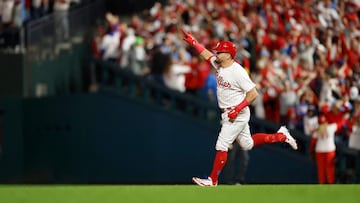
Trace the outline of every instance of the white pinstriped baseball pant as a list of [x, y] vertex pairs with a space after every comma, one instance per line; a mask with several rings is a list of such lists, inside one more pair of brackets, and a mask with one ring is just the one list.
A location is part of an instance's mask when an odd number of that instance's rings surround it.
[[227, 114], [231, 110], [226, 110], [221, 114], [222, 120], [222, 124], [221, 129], [218, 136], [216, 144], [216, 147], [215, 147], [217, 151], [228, 151], [228, 148], [236, 139], [238, 143], [239, 143], [243, 150], [249, 150], [253, 148], [254, 142], [251, 136], [249, 125], [248, 123], [250, 119], [250, 111], [249, 107], [247, 107], [242, 110], [234, 121], [235, 122], [230, 122]]

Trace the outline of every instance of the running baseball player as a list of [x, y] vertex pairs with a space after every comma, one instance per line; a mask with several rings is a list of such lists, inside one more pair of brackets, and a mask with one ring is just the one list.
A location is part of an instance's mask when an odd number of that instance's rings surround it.
[[182, 29], [184, 36], [183, 40], [191, 46], [216, 69], [217, 83], [217, 93], [218, 105], [222, 112], [221, 116], [222, 120], [222, 126], [216, 142], [216, 153], [211, 173], [208, 178], [204, 179], [193, 177], [192, 181], [201, 186], [217, 186], [219, 176], [227, 160], [227, 156], [228, 146], [236, 140], [244, 150], [248, 150], [260, 145], [281, 142], [287, 142], [295, 151], [298, 148], [295, 140], [290, 134], [288, 130], [285, 126], [281, 126], [277, 132], [272, 134], [258, 133], [251, 135], [249, 126], [250, 114], [250, 110], [248, 106], [257, 98], [258, 93], [254, 83], [250, 78], [248, 74], [242, 66], [234, 60], [236, 53], [236, 47], [232, 42], [226, 41], [220, 41], [213, 50], [215, 54], [202, 46], [190, 33]]

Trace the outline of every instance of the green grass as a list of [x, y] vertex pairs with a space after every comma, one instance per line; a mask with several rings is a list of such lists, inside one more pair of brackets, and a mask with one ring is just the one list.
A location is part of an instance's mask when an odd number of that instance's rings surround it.
[[0, 185], [0, 203], [7, 203], [17, 202], [22, 203], [108, 203], [112, 202], [121, 203], [140, 203], [148, 202], [165, 203], [169, 202], [174, 203], [186, 203], [190, 202], [203, 203], [215, 202], [222, 203], [252, 203], [256, 202], [267, 203], [309, 203], [313, 202], [326, 203], [360, 203], [360, 185], [253, 185], [231, 186], [221, 185], [217, 187], [206, 188], [193, 185], [114, 185], [14, 185]]

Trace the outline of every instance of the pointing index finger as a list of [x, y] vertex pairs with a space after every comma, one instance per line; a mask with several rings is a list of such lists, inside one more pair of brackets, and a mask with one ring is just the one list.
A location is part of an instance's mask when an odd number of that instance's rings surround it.
[[189, 34], [189, 32], [188, 32], [183, 29], [181, 29], [181, 30], [185, 36], [188, 36]]

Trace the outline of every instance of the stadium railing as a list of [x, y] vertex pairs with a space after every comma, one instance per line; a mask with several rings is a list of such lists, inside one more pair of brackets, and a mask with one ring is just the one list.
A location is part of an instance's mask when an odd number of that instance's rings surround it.
[[160, 105], [167, 109], [181, 113], [184, 113], [204, 121], [219, 123], [218, 117], [219, 111], [216, 105], [197, 98], [197, 97], [172, 90], [157, 82], [147, 78], [138, 76], [134, 74], [128, 69], [120, 69], [118, 65], [98, 59], [93, 59], [94, 63], [93, 64], [96, 68], [100, 69], [100, 73], [97, 77], [100, 84], [100, 91], [107, 92], [112, 92], [130, 97], [137, 100], [152, 104]]
[[[105, 8], [103, 0], [94, 0], [82, 6], [68, 11], [68, 24], [67, 28], [69, 33], [69, 38], [59, 38], [55, 36], [58, 28], [56, 22], [56, 18], [54, 13], [50, 14], [38, 19], [31, 21], [25, 25], [25, 39], [24, 37], [25, 50], [24, 75], [24, 97], [32, 97], [36, 96], [36, 87], [38, 84], [49, 85], [51, 84], [43, 84], [42, 80], [55, 80], [56, 74], [52, 74], [52, 78], [37, 78], [36, 74], [45, 70], [50, 66], [54, 66], [54, 61], [61, 56], [62, 53], [69, 53], [71, 56], [74, 46], [81, 44], [88, 44], [92, 36], [93, 29], [98, 22], [104, 18]], [[78, 60], [79, 68], [81, 68], [83, 62], [80, 57]], [[51, 87], [46, 88], [50, 89]]]

